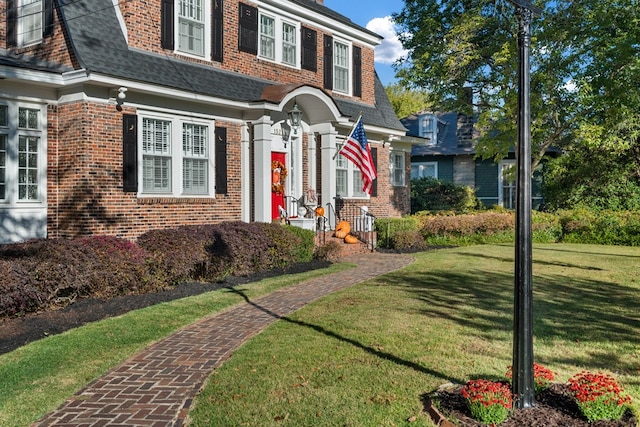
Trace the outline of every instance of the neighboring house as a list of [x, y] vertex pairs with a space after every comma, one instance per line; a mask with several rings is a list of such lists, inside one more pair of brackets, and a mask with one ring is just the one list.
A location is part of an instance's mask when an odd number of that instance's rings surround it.
[[[271, 222], [283, 211], [298, 212], [295, 201], [305, 195], [304, 204], [326, 206], [335, 213], [335, 202], [364, 206], [375, 216], [395, 217], [409, 212], [409, 175], [411, 146], [374, 70], [374, 48], [383, 39], [324, 6], [322, 0], [8, 0], [0, 3], [0, 13], [6, 25], [0, 26], [0, 243], [42, 237], [56, 238], [92, 234], [107, 234], [132, 239], [151, 229], [234, 220]], [[362, 192], [359, 170], [336, 153], [361, 113], [378, 172], [371, 195]], [[300, 110], [301, 124], [293, 127], [288, 112]]]
[[[475, 142], [478, 135], [474, 118], [465, 114], [421, 112], [403, 118], [401, 121], [408, 130], [407, 135], [422, 138], [422, 143], [413, 146], [411, 157], [411, 178], [431, 177], [473, 188], [479, 200], [487, 207], [498, 205], [510, 209], [515, 209], [516, 204], [515, 165], [515, 155], [513, 151], [504, 159], [497, 163], [492, 160], [476, 159]], [[541, 183], [541, 173], [535, 173], [532, 182], [532, 204], [535, 209], [542, 204]]]

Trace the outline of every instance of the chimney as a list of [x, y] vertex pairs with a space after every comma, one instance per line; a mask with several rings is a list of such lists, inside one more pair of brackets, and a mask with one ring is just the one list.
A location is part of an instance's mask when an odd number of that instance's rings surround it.
[[324, 4], [324, 0], [315, 0], [316, 3], [319, 4], [323, 5]]
[[459, 112], [457, 119], [457, 136], [458, 146], [467, 147], [473, 146], [474, 132], [473, 96], [473, 88], [469, 87], [464, 87], [461, 95], [463, 103], [469, 104], [471, 113], [470, 115], [464, 114]]

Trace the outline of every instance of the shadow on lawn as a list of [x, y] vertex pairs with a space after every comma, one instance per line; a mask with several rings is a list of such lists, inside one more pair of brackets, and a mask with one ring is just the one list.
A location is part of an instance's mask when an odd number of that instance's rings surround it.
[[452, 377], [413, 362], [398, 357], [388, 352], [381, 351], [377, 348], [365, 345], [360, 342], [353, 339], [328, 330], [321, 326], [297, 320], [294, 320], [286, 316], [282, 316], [258, 304], [250, 299], [242, 290], [235, 288], [230, 288], [230, 292], [235, 293], [240, 296], [250, 305], [277, 319], [285, 321], [292, 324], [312, 329], [327, 336], [352, 345], [368, 353], [378, 357], [409, 368], [422, 373], [436, 377], [448, 382], [461, 383], [462, 379]]
[[[569, 269], [566, 275], [561, 274], [535, 275], [534, 269], [533, 286], [534, 339], [550, 343], [557, 339], [588, 348], [591, 343], [594, 349], [579, 359], [564, 355], [561, 350], [553, 359], [547, 358], [544, 363], [565, 363], [599, 369], [612, 369], [634, 375], [640, 374], [640, 360], [637, 353], [629, 357], [640, 344], [640, 318], [636, 313], [640, 303], [640, 288], [599, 280], [595, 278], [573, 277]], [[447, 319], [468, 328], [473, 328], [481, 338], [489, 340], [501, 339], [496, 332], [509, 333], [513, 330], [514, 275], [510, 273], [480, 269], [462, 271], [440, 270], [436, 268], [422, 271], [405, 269], [384, 277], [387, 283], [407, 289], [425, 304], [420, 309], [425, 316]], [[559, 262], [548, 264], [562, 267], [584, 269], [583, 266], [566, 265]], [[513, 260], [490, 255], [485, 258], [513, 262]], [[477, 254], [459, 253], [460, 256], [482, 256]], [[619, 352], [621, 348], [629, 351]]]

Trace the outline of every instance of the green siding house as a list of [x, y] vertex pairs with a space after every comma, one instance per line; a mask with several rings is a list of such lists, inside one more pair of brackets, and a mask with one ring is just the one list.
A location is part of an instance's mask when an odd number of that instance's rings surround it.
[[[515, 209], [516, 198], [515, 177], [513, 170], [515, 166], [515, 154], [511, 152], [508, 157], [497, 163], [491, 160], [476, 159], [475, 142], [478, 133], [474, 126], [474, 118], [459, 113], [442, 113], [420, 112], [401, 119], [402, 124], [408, 129], [407, 135], [420, 138], [423, 142], [412, 147], [411, 158], [411, 179], [426, 177], [433, 177], [440, 180], [468, 186], [474, 189], [479, 200], [487, 207], [498, 205], [510, 209]], [[532, 200], [534, 209], [540, 207], [543, 201], [541, 191], [542, 173], [538, 170], [534, 175], [532, 186]]]

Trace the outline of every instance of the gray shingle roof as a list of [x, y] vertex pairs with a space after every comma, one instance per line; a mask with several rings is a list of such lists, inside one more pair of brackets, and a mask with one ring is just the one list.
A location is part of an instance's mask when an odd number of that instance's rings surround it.
[[[81, 66], [89, 72], [167, 87], [235, 101], [258, 101], [264, 87], [279, 83], [185, 61], [169, 56], [129, 48], [123, 34], [111, 0], [94, 0], [83, 2], [76, 0], [60, 0], [62, 17], [67, 27], [72, 47]], [[336, 103], [343, 114], [354, 117], [362, 110], [365, 123], [397, 130], [405, 130], [393, 110], [380, 81], [376, 75], [375, 97], [376, 107], [352, 101], [336, 98]], [[347, 23], [352, 21], [310, 0], [289, 0], [295, 3]]]
[[[449, 112], [447, 113], [434, 113], [438, 120], [438, 140], [435, 144], [415, 145], [412, 148], [412, 156], [429, 155], [449, 155], [472, 154], [476, 153], [474, 147], [468, 146], [458, 146], [457, 125], [458, 114]], [[407, 135], [414, 136], [421, 136], [419, 128], [420, 124], [420, 113], [405, 117], [400, 121], [408, 130]]]

